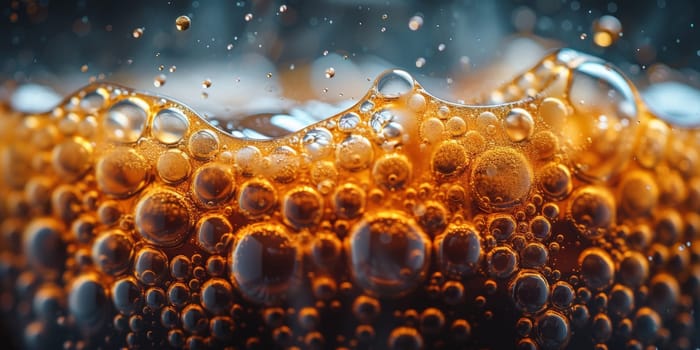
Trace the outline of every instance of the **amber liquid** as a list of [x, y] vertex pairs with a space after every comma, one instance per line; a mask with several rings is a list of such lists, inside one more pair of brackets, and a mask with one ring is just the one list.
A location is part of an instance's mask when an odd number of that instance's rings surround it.
[[603, 62], [565, 49], [544, 58], [538, 65], [472, 106], [447, 103], [430, 95], [406, 73], [397, 70], [383, 74], [362, 101], [346, 111], [291, 135], [268, 141], [235, 139], [176, 102], [104, 83], [85, 87], [46, 115], [22, 115], [5, 108], [0, 119], [0, 209], [2, 318], [16, 345], [25, 348], [215, 348], [242, 349], [299, 348], [322, 349], [597, 348], [694, 347], [699, 290], [700, 191], [697, 130], [677, 128], [649, 113], [625, 78]]

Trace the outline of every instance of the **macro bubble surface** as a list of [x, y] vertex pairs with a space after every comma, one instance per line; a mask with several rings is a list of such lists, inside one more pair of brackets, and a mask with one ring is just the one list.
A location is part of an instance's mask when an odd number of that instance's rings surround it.
[[[26, 348], [205, 348], [276, 349], [289, 348], [402, 349], [509, 348], [540, 349], [697, 348], [693, 310], [698, 309], [700, 206], [700, 164], [697, 152], [700, 131], [657, 116], [640, 100], [634, 86], [617, 69], [598, 59], [569, 50], [559, 50], [486, 96], [489, 105], [466, 105], [439, 100], [403, 70], [389, 70], [378, 77], [367, 92], [325, 119], [299, 128], [267, 140], [237, 138], [236, 123], [204, 117], [180, 103], [159, 96], [99, 82], [73, 94], [49, 113], [26, 115], [0, 104], [0, 310]], [[604, 47], [617, 31], [614, 21], [601, 17], [595, 27], [596, 45]], [[323, 82], [341, 82], [348, 74], [341, 64], [322, 64]], [[408, 14], [409, 31], [421, 31], [433, 23], [428, 16]], [[196, 34], [194, 23], [176, 19], [172, 34], [181, 37]], [[213, 97], [221, 79], [198, 79]], [[279, 6], [280, 21], [296, 14], [294, 5]], [[135, 32], [142, 43], [154, 32], [140, 27]], [[252, 12], [240, 20], [256, 24], [261, 15]], [[448, 54], [453, 47], [444, 42], [437, 50]], [[433, 58], [426, 56], [421, 64], [427, 70]], [[388, 24], [394, 15], [388, 13], [380, 19]]]

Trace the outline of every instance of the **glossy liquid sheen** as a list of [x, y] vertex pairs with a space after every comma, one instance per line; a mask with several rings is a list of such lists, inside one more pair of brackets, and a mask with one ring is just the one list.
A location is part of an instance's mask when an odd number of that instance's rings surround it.
[[648, 345], [687, 348], [697, 345], [695, 316], [700, 293], [700, 165], [697, 152], [700, 134], [691, 128], [677, 128], [650, 114], [631, 85], [615, 69], [597, 59], [563, 49], [483, 99], [484, 106], [456, 105], [432, 97], [404, 71], [387, 71], [355, 107], [295, 133], [269, 141], [235, 139], [177, 102], [107, 84], [88, 86], [45, 115], [21, 115], [5, 108], [0, 119], [0, 212], [2, 319], [17, 344], [27, 348], [260, 348], [434, 349], [479, 348], [643, 348]]

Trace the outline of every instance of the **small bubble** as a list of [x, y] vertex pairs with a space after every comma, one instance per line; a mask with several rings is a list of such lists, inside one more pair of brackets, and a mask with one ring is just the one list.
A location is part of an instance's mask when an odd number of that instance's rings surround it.
[[409, 21], [408, 26], [411, 31], [416, 31], [422, 27], [423, 23], [423, 17], [417, 15], [412, 17], [411, 17]]
[[438, 46], [438, 51], [442, 52], [443, 51], [445, 50], [446, 46], [444, 43], [440, 43]]
[[211, 87], [212, 83], [210, 79], [205, 79], [202, 83], [202, 87], [204, 88], [208, 88]]
[[325, 77], [329, 79], [334, 77], [335, 75], [335, 69], [332, 67], [330, 67], [325, 70]]
[[154, 78], [153, 85], [156, 87], [160, 87], [166, 84], [166, 76], [163, 74], [159, 74]]
[[164, 65], [159, 65], [158, 68], [159, 71], [163, 71], [164, 69]]
[[232, 50], [234, 47], [235, 46], [231, 43], [229, 43], [226, 48], [228, 51]]
[[608, 15], [604, 15], [598, 19], [593, 23], [593, 29], [594, 33], [593, 40], [595, 44], [601, 47], [607, 47], [611, 45], [621, 36], [622, 30], [622, 25], [616, 17]]
[[191, 25], [191, 19], [187, 16], [182, 15], [182, 16], [177, 17], [175, 24], [178, 31], [185, 31], [189, 29]]
[[88, 71], [88, 67], [89, 68], [87, 64], [85, 64], [81, 66], [80, 71], [84, 73]]
[[245, 13], [244, 19], [246, 22], [250, 22], [253, 18], [253, 14], [251, 13], [247, 13], [246, 15]]
[[172, 73], [176, 71], [177, 67], [174, 65], [169, 68], [169, 72]]
[[288, 9], [287, 5], [284, 4], [279, 7], [279, 12], [281, 13], [285, 13]]
[[270, 72], [269, 71], [266, 75], [267, 78], [272, 78], [272, 75], [274, 75]]
[[421, 68], [425, 65], [426, 61], [426, 59], [422, 57], [420, 57], [416, 60], [415, 64], [417, 68]]
[[579, 37], [581, 40], [585, 40], [586, 39], [588, 35], [585, 33], [581, 33]]
[[144, 32], [144, 28], [137, 28], [132, 31], [132, 36], [137, 39], [141, 38]]

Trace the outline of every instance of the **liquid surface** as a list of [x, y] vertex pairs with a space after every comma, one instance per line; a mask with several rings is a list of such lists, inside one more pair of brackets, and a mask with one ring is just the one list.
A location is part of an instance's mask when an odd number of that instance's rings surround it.
[[378, 78], [369, 94], [348, 110], [290, 135], [267, 141], [238, 139], [216, 128], [187, 107], [170, 100], [108, 84], [88, 85], [47, 114], [23, 115], [4, 107], [0, 119], [0, 275], [3, 321], [22, 348], [253, 348], [444, 349], [467, 348], [643, 348], [649, 344], [665, 348], [692, 348], [698, 345], [696, 318], [700, 293], [700, 170], [697, 130], [676, 127], [650, 114], [629, 82], [609, 64], [570, 50], [560, 50], [472, 106], [449, 104], [430, 95], [404, 71], [389, 71]]

